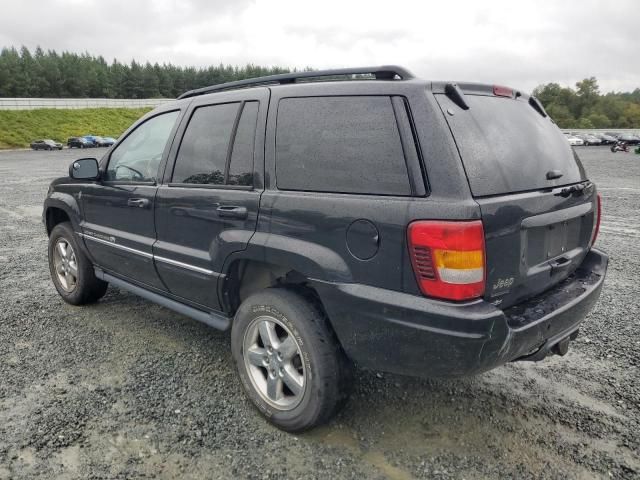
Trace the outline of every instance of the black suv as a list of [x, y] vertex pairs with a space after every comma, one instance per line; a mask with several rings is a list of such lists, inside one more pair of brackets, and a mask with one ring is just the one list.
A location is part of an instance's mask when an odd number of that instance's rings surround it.
[[69, 176], [53, 181], [44, 204], [44, 220], [49, 238], [49, 262], [54, 285], [66, 302], [78, 305], [99, 300], [110, 283], [221, 330], [231, 328], [232, 352], [244, 387], [252, 401], [273, 424], [293, 432], [327, 421], [347, 397], [353, 365], [410, 375], [450, 377], [479, 373], [514, 360], [540, 360], [552, 353], [563, 354], [600, 294], [609, 258], [593, 247], [600, 219], [600, 198], [566, 139], [535, 98], [502, 86], [420, 81], [398, 66], [276, 75], [194, 90], [160, 107], [136, 122], [101, 160], [81, 159], [70, 165]]

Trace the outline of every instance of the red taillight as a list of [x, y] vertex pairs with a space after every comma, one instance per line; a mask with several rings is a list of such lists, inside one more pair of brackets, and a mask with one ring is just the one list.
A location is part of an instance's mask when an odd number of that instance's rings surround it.
[[502, 86], [494, 85], [493, 90], [494, 95], [498, 96], [511, 97], [513, 96], [513, 91], [511, 88]]
[[424, 295], [451, 300], [465, 300], [482, 296], [485, 288], [485, 251], [483, 226], [481, 220], [456, 222], [452, 221], [413, 221], [408, 227], [408, 242], [411, 260], [418, 285]]
[[590, 244], [593, 245], [595, 242], [599, 231], [601, 219], [601, 195], [598, 193], [597, 195], [594, 216], [594, 221], [592, 231], [591, 240]]

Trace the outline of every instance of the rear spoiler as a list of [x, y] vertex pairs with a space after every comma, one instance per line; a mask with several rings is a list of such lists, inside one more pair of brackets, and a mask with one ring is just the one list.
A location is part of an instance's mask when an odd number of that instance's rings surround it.
[[517, 90], [507, 87], [502, 86], [485, 84], [464, 82], [460, 83], [456, 82], [432, 82], [432, 92], [435, 94], [445, 94], [457, 105], [464, 110], [468, 110], [470, 107], [466, 100], [466, 95], [496, 96], [516, 99], [521, 98], [529, 103], [529, 105], [533, 108], [543, 117], [549, 117], [541, 103], [536, 97], [527, 95]]

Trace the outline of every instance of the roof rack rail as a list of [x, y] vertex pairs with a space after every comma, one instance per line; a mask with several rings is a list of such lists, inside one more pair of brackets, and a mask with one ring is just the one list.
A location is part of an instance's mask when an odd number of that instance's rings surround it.
[[282, 74], [253, 78], [220, 84], [187, 91], [177, 98], [182, 99], [219, 91], [230, 90], [262, 85], [279, 84], [288, 84], [295, 83], [300, 79], [310, 79], [324, 77], [369, 74], [374, 76], [376, 80], [393, 80], [398, 77], [402, 80], [408, 80], [416, 77], [403, 67], [397, 66], [380, 66], [376, 67], [369, 67], [351, 68], [301, 72]]

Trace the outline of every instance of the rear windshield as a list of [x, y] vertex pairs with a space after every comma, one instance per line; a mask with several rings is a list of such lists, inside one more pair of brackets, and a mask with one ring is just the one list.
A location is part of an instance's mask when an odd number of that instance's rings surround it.
[[[464, 111], [445, 95], [435, 95], [449, 124], [462, 158], [473, 196], [496, 195], [558, 186], [579, 182], [585, 179], [584, 170], [565, 137], [550, 119], [539, 114], [526, 100], [492, 96], [466, 95], [465, 100], [470, 108]], [[563, 174], [559, 179], [547, 180], [547, 173], [552, 170], [558, 170]]]

